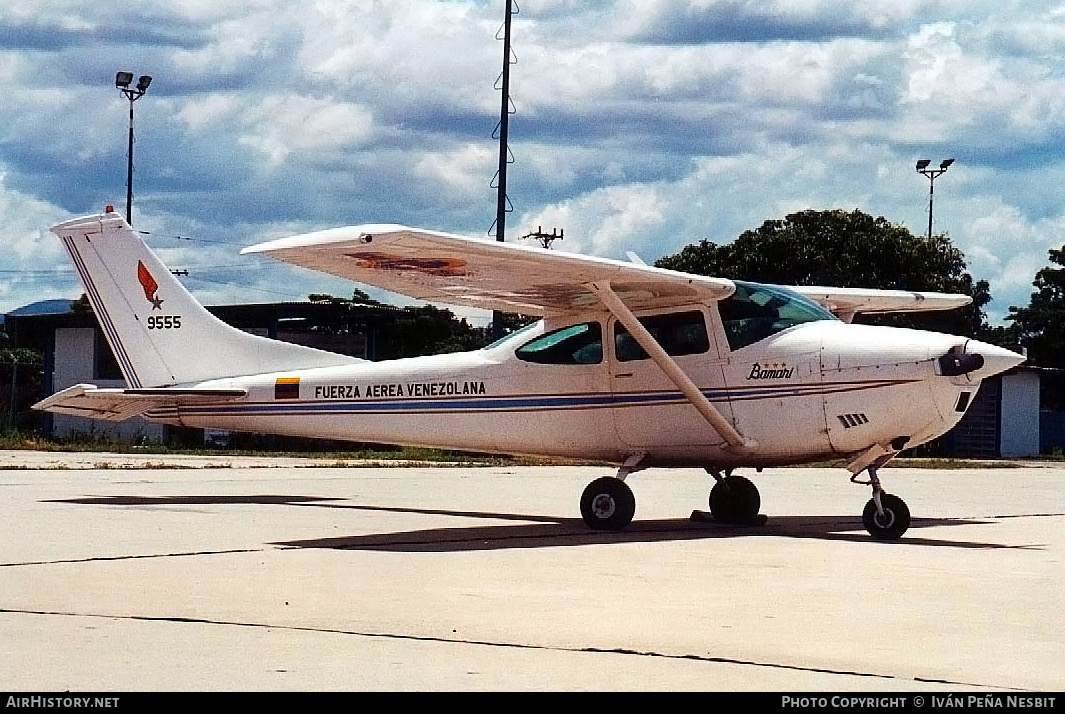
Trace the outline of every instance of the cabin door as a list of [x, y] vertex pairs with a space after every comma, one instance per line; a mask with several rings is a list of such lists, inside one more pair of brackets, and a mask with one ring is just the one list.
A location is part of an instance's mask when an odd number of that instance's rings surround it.
[[[610, 321], [604, 345], [608, 347], [611, 385], [615, 405], [614, 420], [619, 439], [628, 446], [652, 450], [657, 447], [679, 447], [708, 448], [723, 444], [724, 440], [688, 400], [677, 386], [644, 351], [624, 327], [616, 319]], [[723, 414], [726, 419], [731, 419], [730, 407], [724, 385], [721, 358], [716, 340], [707, 329], [706, 311], [698, 306], [685, 309], [639, 316], [641, 322], [677, 364]]]

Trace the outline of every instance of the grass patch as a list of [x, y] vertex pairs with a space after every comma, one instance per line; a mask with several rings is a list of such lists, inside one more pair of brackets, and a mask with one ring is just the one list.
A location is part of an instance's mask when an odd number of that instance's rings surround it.
[[[217, 457], [294, 458], [331, 461], [336, 467], [348, 467], [359, 464], [352, 462], [420, 462], [463, 465], [550, 465], [564, 462], [544, 458], [509, 456], [416, 447], [405, 447], [358, 445], [354, 449], [306, 450], [221, 448], [217, 447], [172, 447], [154, 440], [141, 439], [131, 442], [105, 438], [95, 434], [77, 434], [67, 439], [44, 438], [39, 435], [8, 431], [0, 434], [0, 450], [27, 450], [62, 453], [102, 452], [115, 454], [165, 456], [172, 455]], [[173, 468], [153, 461], [150, 468]]]
[[[423, 462], [442, 465], [515, 466], [567, 465], [605, 465], [600, 462], [525, 456], [510, 456], [417, 447], [399, 447], [384, 445], [353, 444], [351, 449], [315, 449], [223, 448], [215, 446], [169, 446], [157, 441], [143, 438], [132, 442], [106, 438], [98, 434], [80, 433], [66, 439], [53, 439], [16, 431], [0, 432], [0, 450], [28, 450], [69, 453], [86, 452], [167, 456], [172, 455], [207, 456], [213, 457], [296, 458], [328, 461], [337, 468], [359, 466], [360, 462], [395, 463]], [[986, 460], [940, 457], [898, 457], [883, 468], [960, 469], [999, 469], [1020, 468], [1024, 465], [1015, 461], [999, 459]], [[847, 461], [841, 459], [807, 463], [806, 467], [845, 468]], [[1056, 454], [1025, 458], [1024, 461], [1059, 463], [1065, 460], [1061, 452]], [[152, 463], [150, 468], [173, 468], [160, 463]]]

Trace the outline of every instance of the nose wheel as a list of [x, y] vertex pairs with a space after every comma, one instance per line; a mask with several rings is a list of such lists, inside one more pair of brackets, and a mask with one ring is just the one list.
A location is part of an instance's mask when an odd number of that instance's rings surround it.
[[864, 483], [872, 487], [873, 495], [866, 505], [863, 512], [863, 525], [874, 539], [884, 541], [898, 540], [910, 527], [911, 517], [907, 504], [900, 498], [883, 490], [874, 465], [866, 469], [870, 477], [868, 482], [861, 482], [856, 480], [857, 473], [851, 480], [856, 483]]
[[909, 527], [910, 521], [910, 514], [907, 506], [902, 499], [889, 493], [881, 492], [879, 496], [879, 506], [875, 497], [868, 501], [863, 512], [863, 525], [874, 539], [887, 541], [899, 539]]

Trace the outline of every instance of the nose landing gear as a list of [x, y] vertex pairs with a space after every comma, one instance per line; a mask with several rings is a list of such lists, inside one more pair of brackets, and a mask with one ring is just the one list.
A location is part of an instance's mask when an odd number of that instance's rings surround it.
[[[905, 445], [908, 439], [901, 437], [892, 441], [889, 448], [879, 444], [875, 444], [857, 456], [847, 467], [852, 473], [851, 482], [872, 486], [872, 497], [865, 506], [863, 513], [863, 525], [874, 539], [884, 541], [898, 540], [909, 527], [911, 519], [909, 510], [904, 501], [900, 498], [884, 491], [877, 473], [878, 469], [895, 457]], [[861, 481], [857, 478], [865, 470], [869, 475], [869, 481]]]
[[911, 519], [909, 510], [905, 502], [900, 498], [883, 490], [877, 472], [877, 466], [871, 465], [865, 468], [869, 475], [869, 481], [858, 481], [856, 473], [851, 478], [851, 482], [872, 486], [873, 496], [867, 503], [863, 511], [863, 525], [874, 539], [885, 541], [898, 540], [908, 529]]

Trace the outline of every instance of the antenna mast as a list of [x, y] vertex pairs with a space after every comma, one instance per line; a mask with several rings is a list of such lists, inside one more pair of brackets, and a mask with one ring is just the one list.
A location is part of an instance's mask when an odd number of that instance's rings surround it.
[[[496, 82], [496, 87], [502, 93], [500, 119], [493, 137], [499, 139], [499, 160], [494, 185], [497, 190], [497, 207], [494, 225], [496, 240], [502, 243], [505, 239], [505, 224], [506, 214], [513, 210], [507, 195], [507, 166], [514, 161], [508, 147], [509, 115], [514, 112], [509, 92], [510, 66], [517, 61], [513, 57], [511, 45], [511, 23], [513, 15], [520, 11], [513, 0], [506, 0], [504, 24], [495, 37], [503, 40], [503, 62], [502, 71]], [[493, 311], [493, 335], [496, 340], [503, 335], [502, 312]]]

